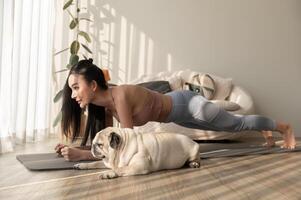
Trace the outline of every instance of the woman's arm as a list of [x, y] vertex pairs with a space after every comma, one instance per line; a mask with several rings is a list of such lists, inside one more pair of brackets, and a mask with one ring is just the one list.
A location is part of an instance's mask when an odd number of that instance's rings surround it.
[[91, 146], [89, 145], [87, 146], [78, 146], [74, 148], [77, 148], [83, 150], [91, 150]]
[[81, 155], [82, 153], [81, 160], [100, 160], [96, 158], [92, 155], [92, 154], [90, 150], [82, 150], [82, 151]]
[[64, 160], [71, 161], [89, 160], [99, 160], [96, 158], [94, 158], [90, 150], [85, 150], [77, 148], [71, 147], [67, 147], [67, 146], [61, 149], [61, 155], [66, 159]]
[[87, 146], [71, 147], [68, 146], [63, 144], [59, 144], [55, 147], [55, 151], [60, 155], [63, 156], [65, 160], [70, 161], [90, 160], [99, 160], [96, 158], [94, 158], [90, 150], [91, 148], [91, 146]]
[[[91, 146], [85, 146], [69, 147], [66, 145], [60, 143], [56, 145], [55, 150], [58, 154], [63, 156], [65, 159], [66, 160], [70, 161], [89, 160], [99, 160], [95, 158], [94, 158], [90, 150], [91, 150]], [[113, 126], [113, 120], [112, 115], [111, 113], [106, 111], [105, 125], [106, 127], [111, 126]]]

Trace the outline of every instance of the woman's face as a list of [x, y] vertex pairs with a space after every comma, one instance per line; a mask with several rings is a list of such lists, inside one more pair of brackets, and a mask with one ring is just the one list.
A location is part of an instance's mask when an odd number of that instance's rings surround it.
[[72, 91], [71, 98], [76, 100], [77, 102], [81, 108], [85, 108], [92, 100], [94, 95], [94, 92], [91, 85], [84, 79], [84, 76], [76, 74], [71, 74], [68, 79], [68, 84]]

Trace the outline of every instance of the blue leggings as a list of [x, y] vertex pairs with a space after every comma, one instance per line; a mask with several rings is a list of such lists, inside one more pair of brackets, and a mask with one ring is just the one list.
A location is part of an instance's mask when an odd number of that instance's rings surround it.
[[259, 131], [270, 130], [272, 131], [276, 129], [276, 123], [274, 120], [258, 115], [235, 115], [228, 112], [204, 98], [204, 97], [194, 92], [186, 90], [182, 90], [180, 91], [175, 91], [165, 94], [172, 97], [172, 109], [170, 113], [165, 122], [173, 122], [184, 127], [205, 130], [220, 131], [237, 132], [247, 130], [254, 130]]

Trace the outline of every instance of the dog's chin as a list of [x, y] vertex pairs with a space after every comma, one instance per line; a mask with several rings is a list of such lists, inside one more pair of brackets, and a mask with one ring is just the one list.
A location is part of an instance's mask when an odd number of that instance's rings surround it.
[[99, 159], [104, 159], [105, 157], [106, 156], [100, 154], [95, 156], [93, 156]]
[[106, 156], [98, 152], [94, 152], [92, 151], [93, 158], [94, 157], [100, 159], [104, 159], [105, 157]]

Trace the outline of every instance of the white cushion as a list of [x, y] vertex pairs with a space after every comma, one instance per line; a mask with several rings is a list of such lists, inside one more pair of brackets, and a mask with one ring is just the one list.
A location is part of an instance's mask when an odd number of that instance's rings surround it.
[[166, 81], [168, 81], [172, 90], [181, 90], [183, 89], [183, 85], [181, 77], [180, 77], [176, 75], [177, 76], [173, 76], [165, 78]]
[[189, 85], [185, 88], [192, 90], [191, 89], [192, 86], [198, 88], [196, 89], [200, 90], [202, 91], [197, 91], [206, 98], [208, 99], [212, 99], [214, 95], [215, 91], [215, 84], [213, 78], [208, 74], [195, 74], [189, 81], [184, 84]]

